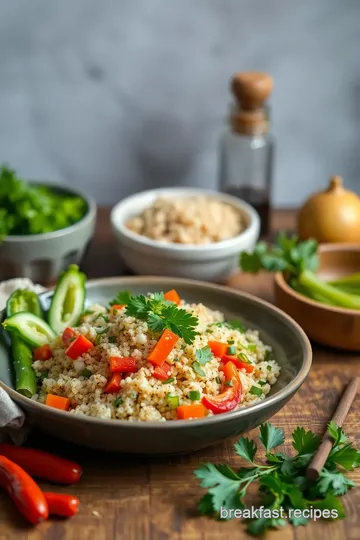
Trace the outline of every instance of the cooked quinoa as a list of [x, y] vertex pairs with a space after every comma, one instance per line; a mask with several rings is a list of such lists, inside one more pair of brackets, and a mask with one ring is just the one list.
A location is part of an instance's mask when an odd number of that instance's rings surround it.
[[[203, 375], [193, 369], [197, 351], [207, 346], [210, 340], [229, 344], [233, 352], [242, 353], [254, 366], [253, 372], [249, 374], [243, 369], [238, 370], [242, 388], [241, 400], [237, 408], [244, 407], [264, 399], [279, 377], [280, 367], [272, 357], [271, 347], [262, 343], [257, 330], [241, 330], [226, 322], [221, 312], [212, 310], [202, 304], [188, 304], [182, 301], [180, 307], [198, 317], [197, 336], [190, 346], [180, 338], [165, 361], [172, 367], [168, 382], [159, 380], [153, 376], [155, 367], [146, 360], [159, 339], [159, 335], [150, 330], [146, 321], [127, 316], [125, 307], [110, 313], [106, 306], [92, 305], [82, 317], [80, 326], [76, 329], [94, 344], [91, 350], [74, 360], [66, 356], [62, 337], [58, 336], [50, 345], [53, 357], [48, 360], [37, 360], [32, 364], [39, 380], [39, 391], [31, 398], [44, 404], [48, 393], [70, 398], [70, 414], [85, 415], [106, 419], [118, 419], [132, 421], [158, 421], [177, 420], [176, 409], [172, 407], [168, 396], [177, 396], [180, 405], [194, 404], [189, 395], [197, 391], [200, 398], [195, 403], [200, 402], [203, 396], [217, 396], [224, 388], [224, 374], [220, 368], [221, 360], [213, 355], [209, 361], [201, 366]], [[136, 361], [137, 372], [123, 374], [120, 391], [116, 393], [105, 393], [104, 389], [110, 376], [109, 359], [113, 357], [133, 357]]]

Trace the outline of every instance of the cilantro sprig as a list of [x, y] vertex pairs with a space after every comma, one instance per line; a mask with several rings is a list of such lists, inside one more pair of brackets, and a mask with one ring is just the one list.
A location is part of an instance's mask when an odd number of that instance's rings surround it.
[[196, 328], [198, 324], [198, 318], [185, 310], [177, 307], [174, 303], [166, 300], [162, 292], [157, 292], [149, 296], [142, 295], [132, 296], [130, 292], [126, 291], [122, 291], [110, 302], [110, 306], [120, 304], [126, 305], [125, 314], [134, 318], [146, 321], [150, 329], [161, 334], [167, 328], [184, 340], [186, 344], [191, 344], [197, 335]]
[[297, 427], [292, 434], [292, 444], [296, 452], [294, 457], [274, 450], [285, 441], [284, 431], [267, 423], [261, 425], [259, 438], [265, 450], [266, 463], [256, 463], [257, 446], [255, 442], [245, 437], [241, 437], [234, 446], [236, 453], [250, 464], [250, 467], [244, 467], [236, 471], [227, 465], [208, 463], [195, 470], [194, 474], [200, 481], [200, 485], [208, 491], [199, 502], [199, 510], [201, 514], [219, 518], [221, 510], [246, 510], [245, 496], [250, 485], [257, 482], [262, 500], [258, 505], [272, 511], [270, 518], [262, 516], [247, 520], [248, 531], [254, 535], [262, 534], [270, 529], [284, 526], [288, 522], [295, 526], [306, 524], [310, 518], [298, 517], [294, 511], [312, 507], [330, 511], [333, 519], [341, 519], [346, 516], [340, 497], [356, 484], [343, 474], [343, 470], [351, 470], [360, 465], [360, 452], [354, 448], [341, 428], [331, 421], [327, 429], [333, 440], [332, 449], [318, 480], [314, 481], [309, 480], [306, 475], [307, 467], [320, 444], [320, 438], [311, 431], [307, 431], [302, 427]]

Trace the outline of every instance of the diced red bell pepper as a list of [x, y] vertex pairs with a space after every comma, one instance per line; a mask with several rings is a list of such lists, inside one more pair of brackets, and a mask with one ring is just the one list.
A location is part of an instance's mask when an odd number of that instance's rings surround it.
[[222, 357], [222, 361], [224, 365], [228, 362], [233, 362], [238, 369], [243, 369], [248, 373], [252, 373], [254, 370], [254, 365], [241, 360], [237, 357], [235, 356], [225, 355]]
[[171, 289], [173, 290], [170, 290], [164, 294], [164, 298], [169, 301], [174, 303], [177, 305], [179, 305], [181, 301], [180, 297], [175, 289]]
[[121, 357], [113, 356], [109, 358], [110, 367], [110, 371], [114, 373], [118, 372], [125, 373], [133, 373], [137, 371], [136, 360], [131, 357]]
[[171, 366], [167, 363], [166, 362], [161, 366], [157, 366], [154, 370], [152, 376], [157, 379], [165, 381], [166, 380], [170, 378], [171, 372]]
[[219, 342], [215, 341], [209, 341], [208, 344], [215, 357], [219, 358], [221, 359], [226, 353], [228, 348], [228, 344], [226, 343]]
[[33, 354], [35, 360], [49, 360], [53, 355], [49, 345], [47, 344], [46, 344], [34, 349]]
[[236, 367], [233, 362], [227, 362], [223, 368], [223, 371], [225, 375], [225, 381], [222, 392], [218, 395], [214, 397], [210, 396], [204, 396], [202, 399], [202, 403], [206, 408], [210, 410], [215, 414], [219, 414], [233, 410], [239, 403], [241, 398], [241, 390], [242, 390], [240, 378]]
[[62, 338], [64, 345], [68, 347], [71, 342], [75, 340], [75, 339], [78, 335], [78, 331], [77, 333], [73, 328], [68, 327], [63, 331]]
[[171, 331], [166, 328], [152, 351], [148, 357], [148, 361], [155, 365], [159, 366], [163, 365], [179, 338], [178, 336]]
[[118, 392], [121, 388], [120, 383], [122, 379], [122, 377], [120, 373], [114, 373], [110, 378], [104, 388], [104, 393], [114, 393]]
[[93, 343], [89, 341], [86, 337], [81, 334], [79, 334], [74, 341], [72, 341], [68, 347], [65, 352], [66, 356], [74, 360], [83, 354], [87, 352], [93, 347]]

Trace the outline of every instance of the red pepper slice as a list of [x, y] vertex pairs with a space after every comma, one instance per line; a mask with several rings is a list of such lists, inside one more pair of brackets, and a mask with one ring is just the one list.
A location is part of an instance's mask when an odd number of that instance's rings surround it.
[[131, 357], [121, 357], [113, 356], [109, 358], [110, 367], [110, 371], [113, 373], [119, 372], [124, 373], [133, 373], [137, 371], [136, 360]]
[[34, 349], [33, 354], [35, 360], [49, 360], [53, 355], [49, 345], [47, 344], [46, 344]]
[[0, 455], [0, 487], [6, 490], [19, 511], [31, 524], [35, 525], [47, 519], [49, 514], [47, 502], [40, 488], [30, 476], [19, 466], [4, 456]]
[[104, 392], [107, 393], [114, 393], [118, 392], [121, 388], [120, 383], [122, 379], [122, 377], [120, 373], [114, 373], [108, 381], [108, 382], [104, 388]]
[[69, 346], [65, 352], [66, 356], [74, 360], [83, 354], [87, 352], [93, 347], [93, 343], [92, 343], [84, 336], [81, 333], [75, 340], [71, 342]]
[[225, 365], [228, 362], [233, 362], [238, 369], [243, 369], [248, 373], [252, 373], [254, 370], [254, 365], [243, 361], [236, 357], [236, 356], [225, 355], [222, 357], [222, 361]]
[[226, 343], [219, 342], [215, 341], [210, 341], [209, 340], [208, 345], [215, 356], [220, 359], [225, 355], [228, 348], [228, 344]]
[[49, 515], [55, 515], [63, 517], [71, 517], [78, 513], [79, 509], [80, 502], [78, 498], [71, 495], [55, 493], [51, 492], [44, 492], [44, 496], [47, 502], [49, 510]]
[[72, 484], [76, 483], [80, 480], [82, 473], [81, 467], [76, 463], [40, 450], [24, 447], [20, 447], [6, 443], [0, 443], [0, 454], [6, 457], [14, 462], [26, 471], [30, 475], [59, 484]]
[[63, 342], [66, 347], [68, 347], [72, 341], [74, 341], [77, 336], [78, 336], [78, 332], [77, 332], [72, 328], [68, 327], [63, 331], [62, 338]]
[[202, 403], [206, 408], [210, 410], [215, 414], [219, 414], [233, 410], [239, 403], [241, 398], [241, 381], [236, 367], [233, 362], [228, 362], [223, 368], [225, 376], [225, 381], [222, 393], [214, 397], [210, 396], [204, 396], [202, 399]]
[[153, 374], [152, 375], [153, 377], [159, 380], [163, 380], [164, 381], [170, 378], [171, 372], [171, 366], [167, 363], [166, 362], [161, 366], [157, 366], [154, 370]]

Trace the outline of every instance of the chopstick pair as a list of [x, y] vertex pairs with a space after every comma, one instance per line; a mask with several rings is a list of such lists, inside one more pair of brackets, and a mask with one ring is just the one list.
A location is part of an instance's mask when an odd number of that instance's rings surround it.
[[[357, 394], [360, 380], [360, 377], [355, 377], [347, 386], [342, 396], [334, 414], [332, 420], [337, 426], [342, 427], [344, 421]], [[319, 447], [307, 469], [307, 477], [312, 480], [317, 480], [319, 477], [322, 469], [328, 457], [334, 442], [328, 432], [326, 432]]]

